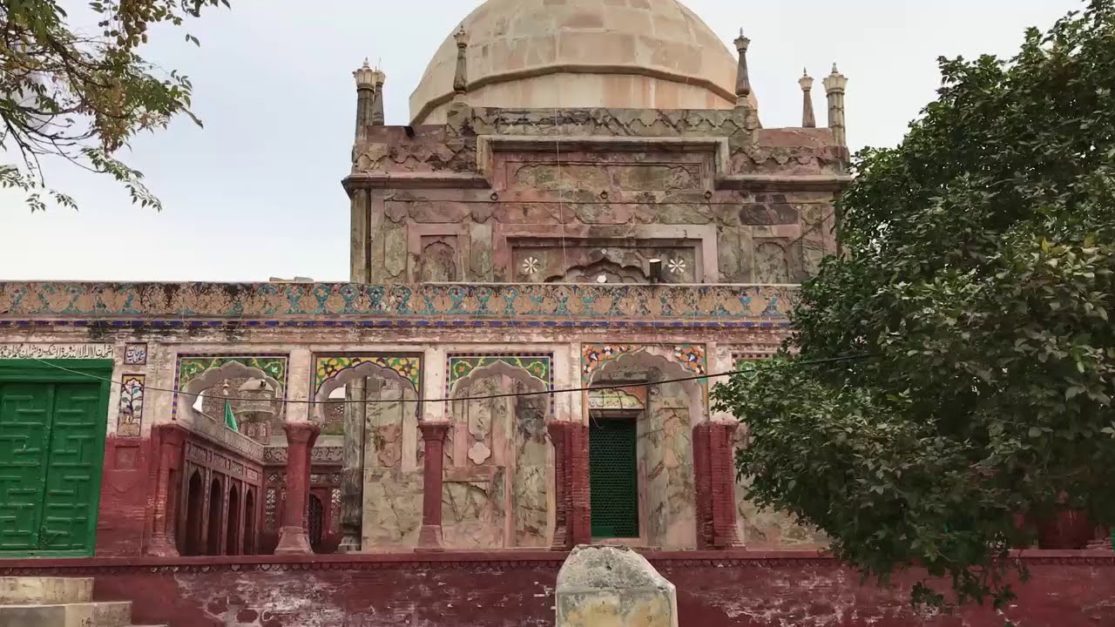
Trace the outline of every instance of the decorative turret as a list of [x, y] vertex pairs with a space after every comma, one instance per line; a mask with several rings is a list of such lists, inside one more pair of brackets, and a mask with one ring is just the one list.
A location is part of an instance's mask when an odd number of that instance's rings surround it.
[[374, 78], [375, 86], [371, 118], [370, 121], [372, 125], [381, 126], [385, 124], [384, 103], [384, 87], [386, 76], [384, 72], [377, 67], [374, 72]]
[[805, 128], [816, 128], [816, 120], [812, 96], [812, 91], [814, 79], [810, 77], [807, 70], [803, 70], [803, 75], [798, 82], [803, 92], [803, 117], [802, 126]]
[[371, 122], [373, 102], [376, 90], [376, 82], [375, 71], [370, 67], [367, 57], [362, 66], [352, 73], [356, 81], [358, 99], [356, 113], [356, 133], [358, 137], [362, 129]]
[[454, 97], [454, 101], [461, 102], [468, 91], [467, 50], [469, 42], [468, 35], [464, 28], [463, 23], [454, 36], [458, 50], [455, 74], [453, 82]]
[[737, 108], [750, 108], [749, 98], [752, 92], [749, 74], [747, 59], [747, 53], [751, 40], [744, 36], [742, 28], [739, 36], [734, 42], [738, 52], [738, 62], [736, 83], [735, 90]]
[[828, 100], [828, 125], [832, 130], [837, 144], [841, 146], [847, 146], [845, 118], [845, 90], [847, 83], [847, 78], [839, 72], [836, 64], [834, 63], [831, 74], [823, 80]]

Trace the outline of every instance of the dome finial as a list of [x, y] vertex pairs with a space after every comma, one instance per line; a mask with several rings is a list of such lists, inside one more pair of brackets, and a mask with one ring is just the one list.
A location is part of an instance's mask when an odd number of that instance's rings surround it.
[[739, 36], [734, 42], [738, 52], [738, 61], [735, 91], [737, 98], [737, 107], [749, 106], [749, 97], [751, 93], [751, 87], [747, 59], [747, 52], [751, 41], [745, 36], [741, 27]]

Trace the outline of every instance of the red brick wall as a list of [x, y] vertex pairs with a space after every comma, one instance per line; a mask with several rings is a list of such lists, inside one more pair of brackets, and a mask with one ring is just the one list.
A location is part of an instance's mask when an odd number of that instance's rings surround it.
[[[106, 440], [95, 550], [96, 557], [138, 556], [145, 553], [150, 542], [154, 516], [157, 480], [161, 462], [155, 448], [157, 444], [153, 438], [121, 438], [111, 435]], [[175, 523], [181, 538], [185, 493], [184, 485], [191, 469], [210, 467], [228, 481], [236, 481], [243, 501], [248, 487], [254, 489], [257, 527], [255, 537], [261, 538], [264, 495], [261, 466], [196, 434], [187, 434], [186, 442], [208, 449], [215, 460], [222, 462], [227, 459], [244, 471], [235, 477], [227, 477], [223, 474], [229, 471], [224, 467], [187, 460], [184, 468], [176, 469], [175, 484], [170, 490], [178, 502], [167, 510], [178, 519]]]
[[[553, 620], [553, 590], [563, 553], [533, 553], [325, 556], [102, 560], [25, 560], [0, 562], [0, 576], [46, 574], [95, 576], [96, 599], [133, 601], [136, 623], [168, 623], [176, 627], [250, 625], [265, 627], [358, 627], [407, 625], [429, 627], [549, 627]], [[969, 608], [959, 615], [925, 616], [913, 613], [907, 601], [913, 575], [898, 577], [895, 589], [858, 585], [858, 576], [829, 559], [806, 553], [693, 553], [649, 554], [656, 567], [677, 586], [681, 626], [688, 627], [849, 627], [870, 625], [874, 627], [1002, 627], [1005, 619], [987, 608]], [[1005, 614], [1023, 625], [1069, 627], [1115, 625], [1115, 553], [1030, 552], [1025, 559], [1033, 577], [1019, 588], [1020, 598]]]
[[99, 508], [95, 554], [99, 556], [139, 555], [143, 545], [142, 540], [145, 536], [149, 493], [153, 492], [154, 479], [150, 462], [150, 439], [120, 438], [110, 435], [106, 442]]

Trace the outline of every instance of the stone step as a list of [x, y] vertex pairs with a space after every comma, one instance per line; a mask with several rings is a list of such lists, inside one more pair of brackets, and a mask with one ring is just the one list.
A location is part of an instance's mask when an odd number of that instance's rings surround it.
[[93, 578], [39, 577], [0, 577], [0, 605], [64, 604], [69, 603], [87, 603], [92, 600]]
[[131, 602], [94, 602], [57, 604], [17, 605], [13, 604], [0, 606], [0, 624], [4, 627], [127, 627], [131, 625]]

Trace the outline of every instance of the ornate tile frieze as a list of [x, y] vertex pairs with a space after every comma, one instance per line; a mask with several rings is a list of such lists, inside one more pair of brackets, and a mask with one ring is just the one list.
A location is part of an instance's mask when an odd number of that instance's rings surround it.
[[742, 323], [783, 323], [799, 292], [794, 286], [685, 285], [481, 284], [367, 285], [360, 284], [66, 283], [7, 283], [0, 283], [0, 323], [18, 327], [42, 321], [87, 326], [106, 324], [111, 328], [180, 328], [204, 319], [202, 326], [222, 327], [234, 323], [238, 327], [307, 326], [384, 326], [433, 327], [467, 325], [476, 321], [477, 326], [544, 326], [605, 326], [614, 321], [733, 324]]

